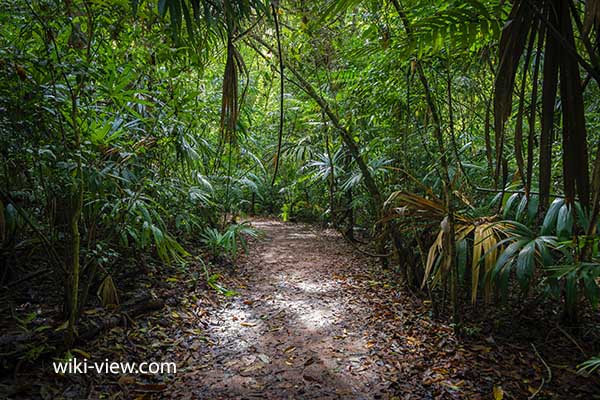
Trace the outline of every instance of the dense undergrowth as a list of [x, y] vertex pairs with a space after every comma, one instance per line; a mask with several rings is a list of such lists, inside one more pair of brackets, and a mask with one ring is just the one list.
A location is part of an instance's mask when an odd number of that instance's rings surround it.
[[[240, 221], [250, 215], [271, 215], [287, 221], [309, 221], [335, 227], [360, 250], [380, 259], [402, 284], [429, 296], [435, 315], [452, 317], [458, 332], [467, 329], [472, 313], [508, 308], [508, 314], [540, 306], [539, 318], [556, 321], [566, 327], [598, 326], [600, 158], [598, 154], [599, 12], [595, 2], [554, 1], [383, 2], [346, 0], [324, 1], [230, 1], [163, 0], [157, 1], [39, 0], [8, 2], [0, 12], [0, 215], [2, 311], [10, 322], [9, 336], [20, 331], [55, 340], [55, 346], [41, 350], [37, 343], [25, 344], [10, 355], [31, 361], [47, 353], [65, 353], [83, 333], [78, 327], [88, 308], [119, 306], [128, 295], [119, 277], [149, 272], [148, 265], [183, 271], [188, 264], [201, 265], [208, 287], [230, 295], [210, 269], [234, 261], [256, 231]], [[53, 304], [53, 315], [30, 329], [31, 321], [39, 317], [35, 304]], [[44, 294], [27, 301], [25, 293], [41, 282]], [[589, 373], [600, 365], [597, 357], [579, 367]]]

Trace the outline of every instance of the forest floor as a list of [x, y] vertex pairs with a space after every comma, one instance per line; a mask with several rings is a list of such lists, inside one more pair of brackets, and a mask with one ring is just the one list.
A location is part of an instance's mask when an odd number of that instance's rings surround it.
[[379, 342], [377, 325], [372, 323], [383, 305], [369, 304], [371, 295], [381, 283], [371, 281], [372, 287], [357, 286], [357, 276], [351, 277], [348, 273], [369, 268], [333, 231], [318, 231], [307, 226], [270, 221], [256, 222], [252, 224], [266, 234], [264, 240], [255, 243], [249, 255], [243, 258], [238, 276], [243, 285], [237, 290], [240, 295], [212, 315], [210, 337], [214, 345], [206, 348], [206, 357], [202, 362], [212, 367], [203, 372], [193, 369], [182, 378], [197, 396], [205, 398], [332, 398], [343, 397], [364, 398], [386, 393], [386, 365], [375, 356], [375, 348], [388, 347], [390, 343]]
[[430, 305], [394, 286], [375, 262], [360, 255], [333, 230], [324, 230], [301, 224], [288, 224], [271, 220], [253, 222], [265, 235], [262, 240], [254, 242], [248, 255], [242, 258], [232, 283], [238, 295], [214, 308], [209, 314], [207, 334], [209, 345], [199, 348], [195, 364], [177, 376], [178, 385], [168, 385], [172, 396], [209, 399], [252, 398], [336, 399], [400, 398], [405, 399], [488, 398], [552, 398], [566, 396], [588, 398], [599, 391], [590, 381], [574, 375], [568, 366], [552, 371], [528, 343], [503, 343], [479, 331], [467, 340], [457, 338], [449, 324], [431, 319]]
[[[0, 397], [32, 398], [217, 399], [459, 399], [593, 398], [600, 393], [598, 378], [577, 376], [573, 370], [578, 360], [585, 359], [573, 344], [574, 337], [523, 313], [516, 318], [499, 317], [491, 313], [479, 317], [479, 322], [464, 323], [461, 338], [447, 321], [432, 318], [431, 304], [398, 286], [392, 273], [382, 270], [375, 260], [360, 255], [334, 231], [303, 224], [284, 223], [272, 220], [253, 220], [252, 225], [264, 232], [263, 238], [250, 241], [249, 253], [240, 257], [235, 266], [225, 265], [214, 271], [220, 274], [219, 283], [237, 295], [226, 297], [207, 287], [201, 269], [171, 270], [156, 268], [127, 281], [133, 286], [127, 292], [143, 291], [165, 300], [164, 310], [140, 317], [125, 327], [115, 327], [93, 342], [80, 345], [78, 356], [96, 360], [127, 361], [174, 361], [177, 365], [177, 373], [142, 376], [112, 375], [56, 375], [47, 362], [21, 365], [9, 379], [0, 380]], [[92, 309], [87, 314], [101, 313]]]

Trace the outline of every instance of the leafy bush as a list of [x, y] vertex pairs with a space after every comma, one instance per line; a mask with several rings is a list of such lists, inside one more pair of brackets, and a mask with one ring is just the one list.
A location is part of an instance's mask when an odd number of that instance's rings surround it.
[[201, 240], [206, 246], [213, 258], [218, 259], [224, 255], [234, 260], [238, 255], [240, 246], [246, 253], [247, 249], [247, 237], [253, 237], [255, 238], [259, 236], [259, 231], [246, 223], [229, 225], [225, 231], [221, 232], [214, 228], [207, 228], [200, 234]]

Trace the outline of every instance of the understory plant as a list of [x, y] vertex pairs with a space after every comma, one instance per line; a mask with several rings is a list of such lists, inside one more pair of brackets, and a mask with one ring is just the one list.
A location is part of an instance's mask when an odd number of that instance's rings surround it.
[[200, 235], [201, 241], [207, 248], [213, 259], [218, 260], [227, 257], [234, 260], [238, 255], [240, 248], [245, 252], [247, 251], [247, 238], [257, 238], [261, 232], [246, 222], [238, 224], [231, 224], [222, 232], [215, 228], [206, 228]]
[[[586, 231], [588, 221], [578, 204], [570, 205], [562, 198], [556, 198], [544, 216], [542, 223], [536, 228], [536, 207], [527, 207], [526, 197], [512, 195], [503, 208], [503, 216], [514, 216], [516, 220], [501, 220], [498, 216], [476, 217], [455, 214], [456, 262], [460, 286], [466, 286], [466, 278], [470, 276], [470, 299], [475, 304], [480, 290], [486, 302], [491, 302], [493, 292], [504, 298], [513, 290], [510, 283], [513, 278], [525, 297], [532, 286], [563, 302], [565, 319], [576, 319], [580, 297], [584, 294], [593, 308], [597, 310], [600, 291], [598, 281], [600, 266], [598, 262], [598, 236], [577, 235], [577, 230]], [[447, 284], [450, 272], [446, 267], [444, 247], [448, 243], [443, 239], [447, 233], [445, 218], [447, 211], [441, 201], [435, 198], [425, 198], [412, 193], [395, 192], [387, 202], [393, 205], [389, 218], [397, 219], [401, 227], [409, 227], [416, 223], [422, 228], [435, 228], [433, 221], [440, 221], [440, 228], [428, 250], [424, 270], [423, 286], [428, 285], [432, 287]], [[584, 261], [584, 248], [590, 248], [589, 259]], [[517, 203], [516, 210], [510, 210]]]

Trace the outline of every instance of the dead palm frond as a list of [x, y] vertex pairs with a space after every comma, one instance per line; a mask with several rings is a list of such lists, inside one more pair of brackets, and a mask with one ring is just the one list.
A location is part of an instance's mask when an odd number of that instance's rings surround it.
[[240, 107], [239, 88], [238, 84], [240, 71], [245, 71], [245, 65], [241, 56], [230, 38], [227, 45], [227, 55], [224, 73], [222, 93], [221, 116], [220, 124], [223, 135], [223, 142], [233, 144], [236, 140], [235, 135], [237, 123], [239, 116]]
[[[399, 226], [414, 227], [415, 221], [425, 227], [432, 227], [439, 222], [440, 228], [433, 243], [429, 249], [424, 269], [423, 287], [429, 280], [434, 287], [444, 281], [444, 277], [450, 273], [448, 266], [451, 264], [443, 261], [444, 255], [450, 253], [445, 251], [444, 247], [448, 245], [445, 238], [448, 233], [447, 210], [442, 201], [436, 197], [428, 199], [413, 193], [403, 192], [394, 192], [385, 203], [390, 211], [386, 219], [394, 219], [398, 221]], [[505, 238], [512, 225], [508, 222], [497, 221], [495, 216], [481, 217], [475, 218], [455, 213], [454, 216], [455, 222], [454, 226], [457, 249], [465, 240], [472, 244], [469, 251], [471, 262], [471, 299], [475, 304], [480, 286], [483, 290], [484, 298], [489, 301], [492, 287], [491, 274], [496, 262], [501, 246], [501, 241]], [[464, 263], [462, 267], [466, 269], [468, 257], [464, 257]], [[390, 207], [393, 203], [396, 207]]]
[[[529, 111], [530, 136], [534, 134], [538, 84], [537, 79], [538, 64], [542, 63], [542, 110], [539, 159], [539, 172], [540, 212], [548, 208], [550, 198], [553, 132], [555, 121], [555, 111], [556, 97], [559, 92], [562, 114], [563, 176], [564, 192], [569, 203], [574, 202], [576, 195], [584, 208], [589, 208], [590, 190], [590, 178], [588, 160], [588, 141], [586, 132], [583, 96], [584, 86], [580, 77], [580, 65], [595, 79], [600, 81], [600, 75], [580, 56], [571, 19], [578, 21], [579, 16], [568, 0], [518, 0], [513, 3], [511, 11], [500, 40], [500, 61], [495, 85], [494, 108], [496, 139], [496, 157], [498, 161], [495, 174], [497, 180], [500, 171], [505, 134], [505, 125], [512, 112], [512, 98], [516, 83], [515, 77], [520, 67], [527, 72], [531, 61], [535, 60], [535, 79], [532, 83], [531, 102], [532, 106]], [[524, 71], [521, 86], [515, 137], [515, 146], [518, 165], [521, 172], [523, 168], [522, 149], [522, 124], [527, 76]], [[590, 27], [597, 19], [597, 6], [588, 6], [586, 2], [586, 26]], [[527, 193], [531, 187], [531, 153], [529, 153], [527, 177], [525, 184]], [[527, 143], [533, 143], [533, 137], [529, 137]], [[543, 57], [538, 56], [543, 48]]]
[[116, 306], [119, 305], [119, 299], [116, 287], [112, 278], [110, 275], [107, 275], [100, 285], [97, 293], [104, 307]]

